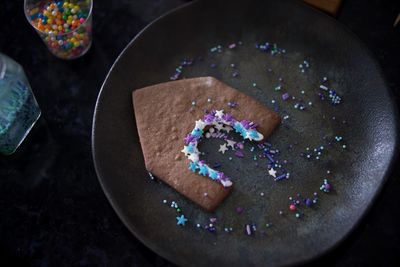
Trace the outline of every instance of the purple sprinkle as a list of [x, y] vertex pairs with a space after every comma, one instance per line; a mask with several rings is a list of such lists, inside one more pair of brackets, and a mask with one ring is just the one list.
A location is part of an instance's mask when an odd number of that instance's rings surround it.
[[237, 142], [236, 145], [236, 147], [242, 150], [244, 147], [243, 143], [239, 142]]
[[241, 207], [238, 207], [235, 209], [238, 214], [240, 214], [245, 210]]
[[211, 112], [209, 113], [204, 116], [204, 120], [206, 123], [210, 123], [214, 121], [215, 117], [216, 116], [212, 113], [214, 112]]
[[193, 135], [189, 134], [185, 137], [184, 141], [186, 146], [187, 144], [188, 146], [188, 144], [196, 139]]
[[214, 227], [209, 227], [207, 230], [212, 233], [216, 232], [216, 228]]
[[278, 181], [283, 179], [287, 177], [285, 176], [288, 174], [283, 174], [279, 176], [274, 179], [274, 181]]
[[221, 164], [216, 162], [213, 166], [213, 168], [220, 168], [221, 166]]
[[243, 152], [241, 151], [236, 151], [235, 154], [235, 156], [239, 158], [243, 158], [244, 156]]
[[275, 162], [271, 155], [270, 155], [267, 153], [265, 153], [265, 155], [271, 163], [274, 163]]
[[325, 184], [325, 189], [329, 191], [329, 189], [330, 191], [332, 187], [331, 186], [331, 185], [328, 183]]
[[234, 49], [236, 46], [236, 44], [234, 43], [231, 44], [227, 47], [230, 49]]
[[285, 100], [289, 99], [290, 95], [289, 97], [289, 93], [285, 93], [283, 94], [282, 95], [282, 100], [287, 101]]
[[238, 77], [239, 73], [235, 71], [235, 72], [232, 73], [232, 77]]
[[227, 113], [222, 116], [223, 120], [225, 120], [227, 122], [231, 122], [233, 120], [233, 116], [231, 114]]
[[306, 206], [310, 207], [310, 205], [311, 207], [313, 203], [311, 199], [307, 198], [305, 201]]
[[209, 219], [211, 223], [215, 223], [217, 220], [218, 219], [214, 217]]

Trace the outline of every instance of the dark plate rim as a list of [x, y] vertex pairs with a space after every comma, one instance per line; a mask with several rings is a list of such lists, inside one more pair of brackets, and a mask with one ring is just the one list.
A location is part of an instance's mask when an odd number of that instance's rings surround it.
[[[163, 14], [151, 22], [138, 33], [126, 46], [115, 60], [106, 76], [97, 97], [93, 116], [91, 142], [92, 155], [95, 169], [99, 183], [112, 207], [123, 223], [136, 238], [147, 247], [159, 255], [171, 262], [181, 266], [185, 264], [169, 253], [159, 248], [133, 227], [115, 202], [111, 194], [108, 190], [104, 183], [104, 179], [99, 169], [99, 162], [96, 155], [97, 154], [95, 145], [98, 108], [100, 104], [104, 88], [105, 88], [110, 76], [114, 69], [126, 52], [137, 40], [141, 38], [143, 33], [167, 17], [199, 2], [209, 0], [196, 0], [179, 6]], [[389, 104], [393, 114], [394, 122], [393, 127], [396, 133], [394, 147], [393, 151], [390, 156], [391, 159], [382, 177], [381, 182], [375, 192], [373, 197], [368, 202], [364, 212], [358, 219], [354, 221], [353, 225], [343, 232], [341, 236], [330, 246], [321, 252], [320, 250], [315, 255], [310, 254], [303, 259], [291, 262], [289, 265], [294, 265], [305, 264], [322, 257], [332, 251], [348, 238], [350, 234], [354, 232], [355, 228], [363, 221], [368, 214], [375, 201], [380, 195], [385, 184], [394, 168], [394, 164], [400, 155], [398, 150], [399, 140], [399, 124], [398, 107], [394, 100], [394, 94], [392, 90], [388, 90], [389, 97], [392, 99]], [[348, 34], [350, 38], [359, 43], [368, 55], [378, 71], [386, 88], [390, 88], [387, 82], [382, 69], [375, 56], [365, 43], [345, 25], [339, 22], [334, 18], [327, 14], [301, 1], [291, 1], [294, 3], [305, 8], [311, 9], [325, 19], [329, 20]]]

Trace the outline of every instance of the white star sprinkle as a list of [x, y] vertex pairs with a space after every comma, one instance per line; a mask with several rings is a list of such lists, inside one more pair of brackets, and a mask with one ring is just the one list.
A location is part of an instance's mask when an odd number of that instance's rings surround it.
[[197, 120], [195, 123], [195, 128], [202, 130], [203, 130], [205, 126], [205, 122], [201, 120]]
[[223, 110], [217, 110], [215, 116], [219, 118], [223, 118], [221, 117], [225, 114], [223, 113], [224, 111]]
[[219, 152], [221, 152], [223, 154], [227, 151], [225, 150], [229, 150], [228, 149], [226, 145], [226, 143], [222, 144], [224, 145], [220, 145]]
[[188, 146], [184, 146], [184, 148], [180, 151], [186, 155], [184, 156], [188, 156], [190, 153], [188, 151]]
[[198, 162], [199, 160], [199, 155], [194, 153], [195, 154], [190, 154], [188, 158], [190, 160], [193, 162]]
[[233, 130], [233, 128], [229, 126], [225, 126], [224, 129], [227, 133], [228, 133]]
[[219, 131], [220, 131], [224, 128], [222, 124], [217, 123], [215, 126], [215, 128]]
[[232, 140], [227, 140], [227, 144], [229, 148], [229, 146], [233, 148], [231, 149], [234, 149], [234, 144], [235, 146], [236, 142]]
[[270, 175], [274, 177], [275, 179], [276, 177], [276, 170], [275, 170], [272, 168], [268, 171], [269, 175]]

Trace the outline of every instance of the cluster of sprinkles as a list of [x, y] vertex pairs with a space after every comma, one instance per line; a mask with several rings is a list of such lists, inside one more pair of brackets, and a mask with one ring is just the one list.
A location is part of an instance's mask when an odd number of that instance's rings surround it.
[[296, 218], [301, 218], [303, 214], [301, 210], [302, 207], [311, 207], [318, 203], [318, 193], [314, 192], [312, 197], [303, 197], [299, 192], [295, 197], [291, 196], [288, 197], [289, 203], [289, 212], [294, 213]]
[[192, 66], [194, 63], [194, 59], [183, 59], [180, 64], [180, 65], [176, 67], [174, 74], [170, 77], [170, 80], [176, 80], [180, 78], [183, 72], [183, 70], [185, 67]]
[[164, 204], [169, 205], [170, 205], [171, 208], [175, 209], [175, 210], [179, 216], [176, 216], [176, 224], [179, 226], [185, 226], [188, 220], [182, 212], [181, 208], [178, 205], [176, 201], [172, 201], [169, 203], [165, 198], [163, 201]]
[[[212, 168], [202, 160], [200, 160], [200, 152], [197, 147], [204, 134], [204, 129], [211, 126], [219, 132], [224, 131], [228, 133], [233, 129], [242, 136], [243, 139], [247, 139], [251, 141], [259, 141], [263, 139], [263, 135], [256, 130], [257, 124], [247, 120], [237, 121], [230, 113], [226, 113], [222, 110], [212, 110], [211, 112], [207, 112], [202, 119], [200, 119], [195, 122], [195, 126], [191, 133], [186, 136], [184, 140], [185, 145], [182, 151], [188, 158], [190, 161], [189, 166], [189, 170], [193, 172], [198, 172], [200, 175], [207, 176], [213, 180], [219, 181], [224, 187], [230, 187], [232, 183], [229, 178], [223, 173]], [[228, 144], [221, 145], [219, 151], [224, 154], [228, 148], [227, 145], [233, 148], [236, 142], [229, 140]]]
[[302, 73], [306, 73], [305, 72], [310, 66], [309, 62], [306, 60], [304, 60], [303, 63], [299, 64], [299, 68]]
[[328, 98], [333, 106], [339, 105], [341, 103], [342, 99], [342, 97], [338, 95], [338, 94], [335, 90], [331, 89], [328, 88], [325, 83], [327, 82], [327, 78], [325, 77], [323, 78], [323, 82], [324, 83], [320, 84], [319, 88], [321, 92], [318, 93], [318, 95], [321, 100], [326, 100], [324, 99]]
[[257, 43], [255, 46], [255, 48], [263, 52], [269, 53], [272, 55], [281, 54], [285, 54], [286, 52], [286, 50], [278, 47], [277, 43], [271, 44], [268, 42], [264, 42], [266, 43]]
[[31, 23], [37, 30], [51, 51], [60, 58], [69, 59], [75, 58], [83, 54], [90, 47], [91, 41], [91, 21], [88, 22], [89, 10], [90, 7], [83, 1], [40, 1], [39, 4], [26, 11]]
[[[205, 116], [196, 122], [193, 130], [185, 137], [185, 145], [182, 151], [190, 160], [189, 169], [194, 172], [220, 182], [225, 186], [231, 186], [233, 182], [221, 172], [216, 170], [221, 167], [221, 163], [216, 163], [210, 167], [199, 158], [202, 153], [197, 149], [197, 145], [202, 138], [217, 138], [225, 141], [218, 147], [218, 152], [224, 154], [231, 149], [237, 158], [243, 158], [246, 154], [244, 147], [245, 139], [257, 141], [258, 133], [261, 140], [263, 136], [257, 132], [255, 123], [248, 121], [238, 121], [229, 114], [221, 110], [213, 110], [210, 112], [206, 111]], [[278, 156], [280, 151], [272, 147], [271, 143], [266, 142], [261, 144], [256, 144], [250, 148], [250, 152], [262, 151], [261, 155], [254, 154], [253, 158], [257, 167], [259, 163], [258, 159], [266, 158], [267, 175], [277, 181], [290, 178], [290, 173], [284, 168], [288, 160], [279, 161]], [[312, 101], [306, 99], [307, 95], [304, 89], [299, 89], [300, 96], [287, 92], [282, 76], [278, 78], [279, 82], [273, 89], [280, 96], [271, 100], [275, 111], [278, 111], [277, 100], [281, 99], [284, 102], [288, 102], [289, 106], [296, 110], [303, 111], [311, 110], [314, 105]], [[299, 193], [288, 197], [288, 214], [292, 214], [297, 218], [302, 218], [308, 208], [316, 206], [319, 201], [319, 194], [315, 192], [308, 196], [303, 196]], [[333, 143], [340, 143], [343, 149], [347, 148], [342, 136], [337, 135], [332, 138], [323, 137], [327, 143], [316, 146], [312, 148], [308, 147], [300, 155], [306, 158], [319, 160]], [[334, 107], [342, 103], [342, 97], [334, 90], [329, 88], [327, 77], [323, 77], [316, 94], [321, 101], [328, 100]], [[198, 223], [194, 225], [198, 228], [212, 233], [216, 233], [220, 228], [224, 232], [229, 233], [233, 231], [233, 227], [218, 227], [216, 217], [210, 217], [206, 223]], [[276, 44], [266, 43], [256, 43], [255, 48], [260, 51], [272, 55], [284, 54], [287, 52]], [[193, 60], [184, 59], [177, 68], [171, 80], [182, 78], [182, 71], [184, 67], [193, 65]], [[244, 234], [248, 236], [254, 235], [257, 230], [257, 224], [251, 221], [244, 225]], [[332, 184], [324, 178], [318, 189], [324, 193], [330, 193], [332, 189]], [[210, 54], [216, 54], [224, 52], [224, 47], [220, 44], [209, 48]], [[233, 130], [241, 135], [244, 140], [238, 141], [231, 140], [227, 134]], [[298, 65], [301, 73], [306, 73], [310, 66], [309, 61], [305, 60]], [[240, 76], [236, 64], [230, 62], [229, 67], [233, 70], [231, 77]], [[177, 225], [184, 225], [185, 216], [176, 217]], [[230, 43], [226, 48], [232, 50], [243, 43]], [[235, 212], [239, 215], [243, 214], [244, 207], [236, 207]], [[282, 119], [287, 120], [291, 116], [283, 109]], [[231, 101], [227, 103], [228, 107], [233, 108], [237, 106], [236, 102]], [[285, 214], [284, 209], [277, 212], [281, 217]], [[217, 67], [217, 62], [209, 65], [212, 69]], [[267, 229], [273, 224], [269, 222], [264, 225]], [[257, 83], [253, 81], [252, 86], [258, 88]], [[196, 106], [196, 100], [192, 100], [192, 106]], [[289, 145], [288, 150], [292, 150], [293, 145]], [[260, 192], [260, 196], [264, 196], [264, 192]], [[268, 67], [267, 72], [273, 72]], [[332, 120], [337, 119], [333, 115]], [[249, 133], [252, 129], [255, 133]], [[208, 99], [209, 104], [212, 99]]]

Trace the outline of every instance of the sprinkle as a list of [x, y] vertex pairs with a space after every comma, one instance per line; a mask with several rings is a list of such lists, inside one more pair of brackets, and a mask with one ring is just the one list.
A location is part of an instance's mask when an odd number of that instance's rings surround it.
[[279, 176], [274, 179], [274, 181], [278, 181], [289, 177], [288, 176], [287, 174], [283, 174]]
[[236, 145], [236, 147], [242, 150], [243, 150], [244, 146], [243, 143], [239, 142], [237, 142]]
[[300, 218], [301, 216], [301, 214], [299, 213], [297, 213], [295, 214], [296, 218]]
[[319, 88], [325, 91], [328, 91], [328, 88], [326, 86], [322, 85], [320, 85]]
[[228, 149], [226, 143], [222, 144], [224, 145], [220, 145], [220, 147], [218, 151], [222, 153], [223, 155]]
[[165, 205], [167, 202], [167, 200], [164, 199], [163, 202]]
[[241, 207], [238, 207], [234, 210], [239, 214], [243, 214], [241, 213], [245, 210]]
[[177, 225], [180, 225], [185, 226], [186, 222], [188, 221], [183, 214], [180, 216], [176, 217], [177, 221]]
[[327, 179], [324, 179], [323, 183], [320, 187], [320, 190], [326, 193], [329, 193], [331, 191], [332, 187], [330, 183], [329, 183]]
[[282, 94], [282, 100], [285, 101], [288, 99], [289, 99], [290, 96], [289, 93], [286, 93]]
[[196, 105], [196, 101], [193, 100], [191, 103], [193, 107], [194, 106]]
[[275, 171], [272, 167], [268, 172], [271, 177], [272, 175], [275, 179], [276, 175], [276, 169]]
[[211, 103], [211, 99], [209, 97], [207, 100], [208, 103]]
[[292, 203], [289, 207], [289, 208], [291, 211], [295, 211], [297, 209], [295, 205], [293, 204]]
[[227, 47], [230, 49], [234, 49], [236, 46], [236, 44], [234, 43], [231, 44]]
[[250, 225], [248, 224], [246, 225], [245, 226], [245, 232], [248, 236], [252, 235], [252, 230]]
[[243, 158], [244, 156], [243, 152], [241, 151], [236, 151], [235, 154], [235, 156], [239, 158]]

